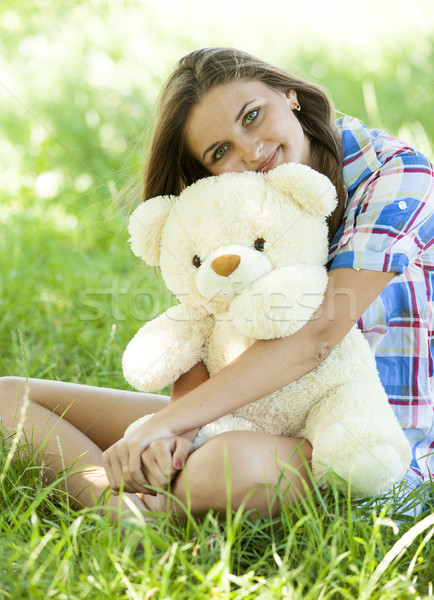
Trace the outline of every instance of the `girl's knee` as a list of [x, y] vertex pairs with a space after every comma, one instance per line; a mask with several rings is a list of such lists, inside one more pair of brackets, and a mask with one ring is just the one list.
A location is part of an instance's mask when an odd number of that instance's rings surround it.
[[184, 476], [180, 475], [175, 487], [179, 498], [185, 501], [188, 494], [193, 512], [203, 512], [210, 508], [217, 509], [224, 509], [230, 491], [232, 507], [237, 508], [248, 499], [245, 507], [257, 509], [263, 515], [270, 513], [270, 501], [278, 487], [282, 495], [288, 502], [296, 502], [309, 485], [308, 467], [311, 451], [310, 444], [303, 440], [276, 437], [261, 433], [237, 431], [225, 433], [211, 439], [193, 453], [187, 461]]
[[256, 441], [255, 436], [244, 435], [253, 432], [231, 431], [219, 435], [209, 440], [195, 451], [189, 458], [188, 463], [189, 472], [194, 478], [213, 481], [229, 476], [238, 478], [241, 470], [245, 478], [252, 477], [256, 474], [258, 465], [263, 453], [263, 448]]
[[20, 408], [24, 394], [24, 388], [23, 381], [20, 377], [7, 376], [3, 377], [0, 377], [0, 417], [5, 420], [10, 415], [12, 411], [16, 412]]
[[295, 471], [299, 468], [304, 470], [309, 464], [312, 457], [312, 447], [308, 441], [300, 438], [292, 438], [280, 436], [273, 436], [262, 432], [242, 431], [233, 431], [216, 436], [201, 447], [191, 457], [204, 463], [204, 468], [209, 468], [214, 472], [218, 470], [232, 470], [236, 473], [249, 474], [259, 479], [264, 476], [278, 476], [282, 470], [286, 468], [290, 471]]
[[29, 415], [32, 409], [33, 402], [31, 402], [30, 393], [30, 389], [26, 378], [11, 376], [0, 377], [0, 416], [2, 424], [6, 431], [14, 431], [20, 422], [27, 421]]
[[14, 386], [18, 386], [21, 379], [20, 377], [12, 376], [1, 376], [0, 379], [0, 389], [8, 388]]
[[18, 400], [22, 397], [24, 391], [25, 385], [25, 379], [20, 377], [12, 376], [4, 376], [0, 378], [0, 397], [1, 399], [7, 396], [11, 400], [15, 399]]

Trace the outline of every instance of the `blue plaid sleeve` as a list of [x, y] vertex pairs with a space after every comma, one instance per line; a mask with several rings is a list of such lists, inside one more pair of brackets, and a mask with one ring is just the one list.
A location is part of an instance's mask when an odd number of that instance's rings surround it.
[[403, 273], [410, 263], [434, 243], [434, 176], [432, 166], [426, 157], [407, 145], [386, 136], [384, 132], [360, 128], [356, 130], [346, 130], [343, 135], [344, 153], [344, 173], [349, 201], [341, 227], [330, 253], [331, 263], [330, 270], [343, 267]]

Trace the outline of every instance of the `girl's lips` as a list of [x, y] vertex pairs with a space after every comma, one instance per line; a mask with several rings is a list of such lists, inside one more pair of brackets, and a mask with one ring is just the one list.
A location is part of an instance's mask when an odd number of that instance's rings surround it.
[[259, 166], [258, 171], [259, 172], [265, 173], [272, 169], [276, 165], [278, 157], [280, 150], [280, 146], [278, 146], [276, 150]]

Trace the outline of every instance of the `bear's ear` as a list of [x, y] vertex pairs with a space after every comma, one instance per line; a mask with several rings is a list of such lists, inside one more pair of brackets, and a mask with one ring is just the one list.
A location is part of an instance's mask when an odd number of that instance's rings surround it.
[[130, 216], [128, 228], [131, 246], [133, 253], [144, 260], [151, 266], [158, 266], [160, 258], [160, 245], [163, 228], [174, 204], [178, 198], [174, 196], [160, 196], [148, 200], [139, 205]]
[[329, 178], [309, 167], [301, 164], [292, 163], [288, 163], [279, 166], [269, 171], [265, 176], [265, 181], [274, 189], [287, 195], [291, 198], [304, 210], [313, 215], [320, 215], [327, 216], [332, 213], [337, 204], [336, 190]]

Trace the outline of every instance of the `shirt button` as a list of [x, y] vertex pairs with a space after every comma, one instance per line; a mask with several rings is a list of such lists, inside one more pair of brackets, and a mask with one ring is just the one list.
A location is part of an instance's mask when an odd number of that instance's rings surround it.
[[401, 210], [403, 210], [407, 209], [407, 203], [403, 200], [401, 200], [398, 205]]

